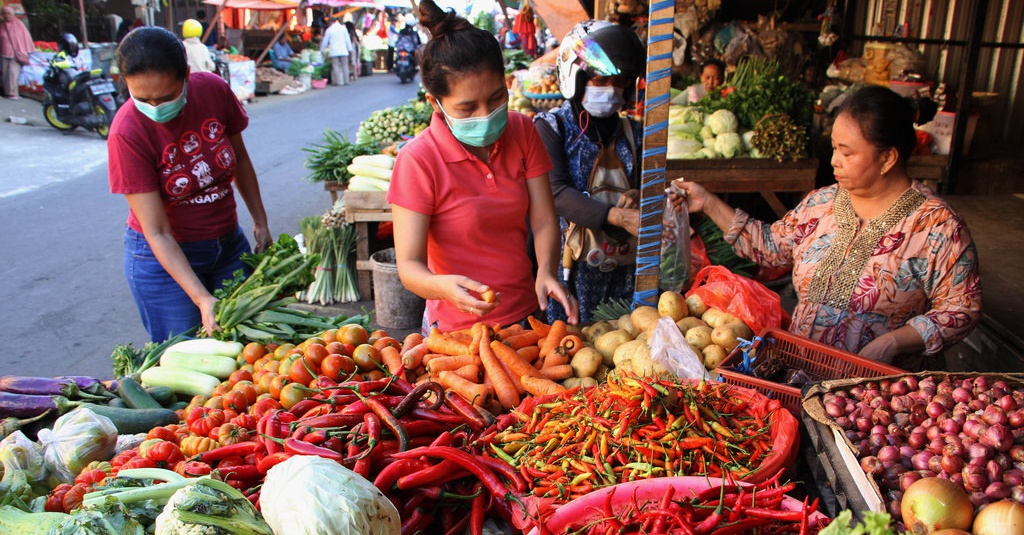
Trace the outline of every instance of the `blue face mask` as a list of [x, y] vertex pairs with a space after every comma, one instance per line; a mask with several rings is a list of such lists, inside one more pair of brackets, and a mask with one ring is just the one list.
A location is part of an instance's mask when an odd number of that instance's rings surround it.
[[484, 117], [473, 117], [462, 119], [454, 119], [448, 116], [438, 100], [438, 106], [447, 120], [453, 136], [459, 141], [467, 145], [475, 147], [485, 147], [496, 142], [506, 128], [508, 119], [508, 106], [507, 102]]
[[623, 96], [623, 89], [611, 86], [586, 86], [584, 96], [582, 102], [582, 106], [591, 116], [602, 118], [611, 116], [619, 112], [625, 103]]
[[152, 120], [159, 123], [165, 123], [177, 117], [187, 102], [187, 83], [183, 83], [182, 91], [180, 95], [173, 100], [156, 105], [149, 104], [132, 97], [137, 109], [147, 117]]

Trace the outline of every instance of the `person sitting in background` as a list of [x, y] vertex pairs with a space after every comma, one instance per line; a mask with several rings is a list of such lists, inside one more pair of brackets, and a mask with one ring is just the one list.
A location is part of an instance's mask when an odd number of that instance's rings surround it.
[[216, 70], [216, 65], [208, 48], [201, 41], [203, 29], [201, 23], [194, 19], [187, 19], [182, 26], [182, 41], [185, 49], [189, 67], [192, 72], [212, 72]]
[[738, 254], [761, 265], [792, 268], [793, 284], [799, 300], [793, 312], [790, 330], [799, 335], [911, 371], [935, 369], [936, 355], [968, 334], [981, 318], [982, 298], [977, 251], [964, 220], [942, 199], [907, 174], [907, 161], [915, 145], [914, 113], [908, 101], [885, 87], [869, 86], [857, 91], [843, 105], [832, 130], [832, 164], [837, 184], [813, 191], [795, 208], [771, 226], [729, 206], [697, 183], [676, 179], [675, 184], [685, 190], [690, 212], [705, 212], [721, 229]]
[[696, 103], [706, 95], [721, 86], [724, 82], [726, 67], [722, 61], [715, 59], [711, 59], [702, 64], [700, 72], [700, 83], [692, 85], [687, 88], [689, 103]]
[[236, 47], [231, 44], [226, 36], [221, 36], [218, 44], [216, 48], [223, 53], [233, 55], [237, 55], [238, 51]]
[[272, 55], [271, 59], [273, 67], [279, 70], [286, 72], [291, 64], [294, 52], [288, 42], [287, 34], [282, 34], [281, 36], [271, 49]]

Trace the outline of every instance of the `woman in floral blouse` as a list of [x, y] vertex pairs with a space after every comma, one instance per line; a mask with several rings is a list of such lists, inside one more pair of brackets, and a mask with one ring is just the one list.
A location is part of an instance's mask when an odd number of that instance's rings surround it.
[[799, 301], [793, 313], [792, 332], [874, 359], [912, 370], [934, 367], [934, 355], [963, 337], [974, 327], [981, 315], [981, 288], [976, 248], [964, 222], [946, 202], [906, 174], [906, 162], [914, 146], [913, 112], [908, 103], [894, 92], [878, 86], [861, 89], [849, 99], [835, 121], [832, 134], [834, 154], [831, 161], [837, 184], [814, 191], [782, 219], [769, 225], [730, 207], [696, 183], [677, 180], [676, 184], [686, 190], [690, 211], [703, 211], [721, 227], [738, 254], [766, 266], [792, 266], [794, 284]]

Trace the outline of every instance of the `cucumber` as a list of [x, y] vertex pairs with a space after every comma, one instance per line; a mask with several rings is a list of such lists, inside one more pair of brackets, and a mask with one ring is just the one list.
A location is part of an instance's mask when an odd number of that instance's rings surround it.
[[112, 407], [121, 408], [128, 408], [127, 404], [119, 397], [114, 397], [108, 401], [108, 406]]
[[184, 409], [189, 405], [189, 401], [176, 401], [170, 404], [169, 404], [167, 408], [175, 411]]
[[238, 368], [234, 357], [230, 357], [207, 354], [180, 352], [171, 349], [164, 352], [160, 359], [160, 367], [182, 368], [207, 374], [222, 379], [226, 379]]
[[226, 341], [220, 341], [212, 339], [191, 339], [179, 342], [166, 349], [169, 351], [205, 355], [214, 355], [231, 357], [235, 357], [242, 352], [244, 347], [240, 342]]
[[149, 395], [164, 407], [167, 407], [177, 401], [177, 398], [173, 389], [163, 386], [151, 386], [144, 389]]
[[222, 381], [216, 377], [192, 369], [159, 366], [155, 366], [144, 371], [141, 375], [142, 383], [147, 386], [163, 386], [171, 388], [175, 392], [191, 396], [200, 395], [211, 396], [214, 390]]
[[87, 408], [97, 414], [110, 418], [119, 434], [132, 434], [145, 433], [156, 427], [179, 423], [180, 419], [175, 411], [167, 409], [136, 409], [112, 407], [108, 405], [99, 405], [88, 403], [83, 403], [79, 406]]
[[154, 399], [136, 380], [128, 376], [119, 378], [117, 388], [118, 394], [128, 407], [136, 409], [158, 409], [163, 408], [161, 404]]

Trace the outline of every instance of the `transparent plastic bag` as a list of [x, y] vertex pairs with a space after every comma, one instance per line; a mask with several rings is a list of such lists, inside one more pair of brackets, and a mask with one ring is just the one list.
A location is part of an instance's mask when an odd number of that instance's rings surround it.
[[686, 341], [684, 336], [676, 324], [671, 318], [666, 316], [660, 318], [650, 338], [649, 345], [652, 360], [680, 379], [701, 379], [710, 380], [710, 376], [705, 367], [702, 360]]
[[71, 483], [89, 462], [109, 460], [113, 456], [117, 441], [117, 431], [112, 421], [105, 416], [99, 415], [85, 408], [78, 408], [58, 418], [51, 430], [41, 430], [38, 435], [40, 444], [44, 447], [45, 464], [51, 474], [51, 478], [56, 482]]
[[43, 456], [43, 448], [37, 443], [29, 439], [23, 432], [19, 430], [10, 434], [0, 442], [0, 463], [2, 463], [3, 476], [0, 480], [0, 497], [7, 496], [16, 497], [26, 502], [31, 501], [35, 496], [46, 493], [47, 487], [46, 481], [47, 473]]
[[661, 291], [668, 291], [681, 292], [689, 279], [691, 264], [691, 258], [689, 215], [685, 202], [672, 203], [672, 193], [681, 196], [685, 193], [672, 183], [667, 192], [663, 214], [661, 252], [659, 272], [659, 287]]

